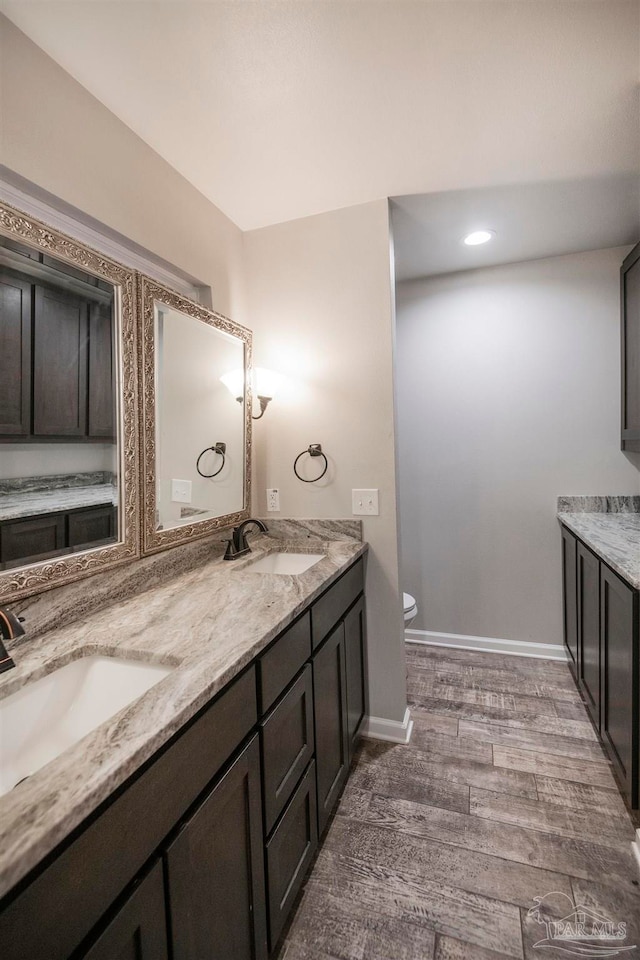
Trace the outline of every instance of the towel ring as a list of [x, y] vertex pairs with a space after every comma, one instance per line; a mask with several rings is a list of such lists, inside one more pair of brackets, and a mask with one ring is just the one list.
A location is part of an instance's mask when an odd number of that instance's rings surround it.
[[[294, 461], [293, 469], [296, 476], [301, 482], [310, 483], [316, 482], [324, 476], [328, 468], [328, 461], [326, 456], [322, 451], [321, 444], [310, 444], [310, 446], [296, 457]], [[320, 474], [315, 478], [311, 479], [305, 479], [297, 472], [297, 462], [306, 454], [312, 457], [322, 457], [324, 461], [324, 468]]]
[[[204, 449], [199, 456], [196, 463], [196, 468], [199, 475], [205, 478], [212, 478], [221, 473], [225, 465], [226, 443], [220, 442], [215, 444], [216, 445]], [[200, 462], [203, 456], [210, 451], [221, 456], [222, 460], [222, 463], [218, 470], [211, 474], [206, 474], [201, 471], [200, 466]]]

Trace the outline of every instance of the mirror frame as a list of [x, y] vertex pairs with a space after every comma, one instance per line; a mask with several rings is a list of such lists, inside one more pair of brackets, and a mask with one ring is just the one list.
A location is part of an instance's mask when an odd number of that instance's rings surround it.
[[[142, 397], [142, 417], [140, 426], [142, 437], [142, 552], [144, 556], [209, 535], [220, 528], [237, 524], [250, 516], [252, 431], [251, 402], [252, 334], [250, 330], [211, 310], [183, 296], [145, 275], [138, 273], [138, 305], [141, 322], [141, 362], [140, 373]], [[164, 305], [240, 339], [244, 345], [245, 385], [244, 420], [244, 508], [233, 513], [200, 520], [195, 519], [190, 523], [163, 530], [156, 530], [156, 489], [157, 481], [156, 458], [155, 325], [155, 303]]]
[[17, 239], [64, 262], [77, 266], [113, 285], [116, 340], [119, 350], [116, 381], [116, 392], [118, 396], [119, 528], [122, 537], [116, 543], [0, 571], [0, 603], [10, 602], [106, 571], [115, 566], [134, 560], [140, 556], [139, 533], [139, 440], [137, 410], [138, 397], [137, 356], [137, 335], [135, 311], [136, 276], [134, 271], [19, 210], [0, 201], [0, 234]]

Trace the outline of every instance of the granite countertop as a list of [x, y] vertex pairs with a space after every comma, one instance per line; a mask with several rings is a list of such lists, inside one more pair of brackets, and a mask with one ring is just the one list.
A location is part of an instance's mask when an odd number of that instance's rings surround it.
[[[239, 672], [368, 547], [359, 540], [309, 538], [280, 540], [267, 536], [252, 537], [252, 555], [231, 564], [217, 557], [165, 583], [21, 645], [14, 650], [15, 668], [0, 677], [0, 699], [9, 695], [21, 686], [80, 656], [104, 654], [168, 665], [174, 670], [143, 696], [0, 798], [0, 897], [15, 885]], [[325, 554], [322, 560], [299, 576], [250, 573], [250, 562], [274, 550]]]
[[559, 511], [558, 516], [559, 521], [568, 528], [614, 571], [634, 588], [640, 590], [640, 513], [628, 512], [571, 512]]
[[61, 512], [109, 504], [118, 505], [118, 491], [116, 486], [104, 483], [87, 486], [72, 487], [65, 489], [51, 489], [29, 492], [4, 493], [0, 497], [0, 521], [19, 519], [42, 514]]

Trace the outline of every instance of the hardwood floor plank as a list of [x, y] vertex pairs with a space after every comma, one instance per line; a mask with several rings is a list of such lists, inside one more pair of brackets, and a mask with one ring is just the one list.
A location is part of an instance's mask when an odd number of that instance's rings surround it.
[[364, 823], [335, 820], [325, 840], [325, 848], [338, 856], [352, 857], [394, 871], [410, 874], [416, 878], [445, 883], [450, 886], [515, 905], [529, 907], [541, 889], [558, 889], [572, 896], [571, 878], [551, 871], [473, 851], [457, 845], [401, 833], [395, 830]]
[[536, 732], [544, 733], [581, 740], [589, 740], [598, 744], [598, 739], [592, 725], [587, 719], [579, 721], [551, 716], [536, 716], [523, 719], [501, 718], [482, 720], [476, 722], [490, 722], [496, 725], [507, 726], [516, 729], [526, 729]]
[[346, 799], [352, 787], [363, 791], [376, 792], [382, 795], [425, 803], [464, 813], [469, 813], [469, 789], [467, 785], [445, 780], [425, 777], [407, 767], [402, 773], [380, 768], [374, 764], [366, 765], [362, 763], [353, 770], [344, 795]]
[[408, 921], [385, 917], [370, 917], [365, 921], [367, 933], [364, 950], [364, 960], [431, 960], [435, 954], [435, 932], [423, 926]]
[[640, 950], [640, 887], [633, 885], [632, 879], [640, 879], [636, 876], [630, 879], [628, 883], [619, 883], [615, 884], [586, 882], [578, 878], [573, 878], [572, 883], [575, 902], [611, 919], [617, 923], [622, 922], [626, 924], [626, 932], [625, 945], [636, 945], [636, 950], [631, 955], [637, 955]]
[[[407, 685], [408, 696], [412, 702], [433, 712], [442, 712], [432, 707], [432, 701], [451, 701], [455, 706], [451, 712], [460, 716], [459, 704], [469, 704], [485, 711], [504, 711], [506, 715], [516, 717], [536, 716], [540, 715], [557, 716], [555, 701], [530, 696], [469, 689], [462, 687], [441, 683], [434, 679], [419, 677], [410, 674]], [[567, 703], [557, 701], [558, 705]]]
[[463, 937], [469, 942], [482, 947], [496, 948], [507, 954], [521, 957], [521, 937], [518, 907], [471, 893], [448, 885], [423, 879], [402, 871], [392, 870], [354, 858], [335, 855], [323, 850], [317, 860], [311, 885], [324, 887], [326, 894], [335, 897], [347, 914], [351, 908], [363, 907], [371, 914], [379, 913], [426, 926], [430, 929], [459, 939]]
[[[474, 944], [444, 936], [438, 936], [435, 955], [435, 960], [505, 960], [506, 954], [487, 949], [480, 948]], [[509, 957], [515, 956], [510, 953]]]
[[499, 745], [495, 745], [493, 750], [495, 767], [503, 769], [514, 770], [609, 788], [617, 789], [610, 767], [604, 756], [602, 760], [582, 760], [570, 758], [562, 758], [537, 751]]
[[586, 784], [539, 775], [535, 775], [539, 798], [548, 803], [552, 803], [576, 810], [601, 812], [611, 816], [623, 817], [626, 822], [629, 818], [623, 799], [617, 791]]
[[446, 734], [436, 733], [424, 729], [418, 720], [414, 725], [411, 741], [411, 748], [420, 752], [425, 756], [440, 756], [455, 759], [472, 760], [480, 763], [491, 764], [493, 760], [492, 744], [476, 739], [459, 736], [453, 737]]
[[544, 674], [533, 676], [525, 676], [505, 671], [482, 671], [475, 667], [470, 667], [467, 672], [452, 671], [445, 667], [429, 671], [414, 669], [415, 677], [425, 683], [431, 676], [436, 682], [452, 686], [489, 692], [503, 693], [572, 702], [582, 702], [575, 685], [569, 686], [563, 677], [559, 683], [554, 683]]
[[455, 663], [471, 666], [486, 666], [492, 669], [500, 669], [511, 670], [518, 673], [563, 674], [568, 668], [566, 662], [534, 657], [523, 657], [514, 655], [461, 649], [452, 647], [439, 647], [422, 644], [406, 643], [406, 659], [411, 666], [424, 664], [429, 662], [442, 664]]
[[[290, 960], [290, 952], [296, 953], [293, 948], [309, 951], [309, 958], [315, 958], [313, 951], [323, 957], [326, 955], [337, 960], [366, 960], [365, 955], [366, 930], [363, 925], [361, 912], [348, 906], [345, 901], [332, 895], [331, 891], [319, 886], [312, 877], [307, 883], [303, 896], [286, 936], [289, 953], [285, 953], [286, 960]], [[304, 952], [301, 957], [306, 960]]]
[[411, 711], [411, 715], [415, 725], [419, 722], [421, 729], [436, 733], [442, 733], [454, 737], [458, 735], [458, 720], [456, 717], [433, 713], [419, 707], [414, 707]]
[[588, 840], [549, 835], [536, 830], [505, 823], [499, 823], [430, 806], [382, 797], [374, 794], [364, 818], [365, 823], [376, 824], [421, 837], [428, 837], [494, 856], [539, 867], [553, 872], [587, 879], [600, 877], [603, 873], [609, 873], [612, 877], [627, 878], [632, 867], [630, 844], [627, 852]]
[[459, 736], [474, 739], [487, 743], [519, 747], [530, 750], [539, 750], [547, 754], [590, 760], [600, 760], [605, 759], [602, 748], [597, 741], [579, 739], [535, 731], [525, 726], [517, 728], [484, 722], [461, 720], [459, 724]]
[[374, 763], [377, 769], [384, 769], [401, 776], [406, 771], [410, 771], [412, 776], [451, 781], [469, 786], [473, 785], [506, 793], [537, 798], [535, 779], [532, 774], [515, 770], [505, 769], [486, 763], [437, 755], [430, 756], [410, 746], [397, 747], [392, 751], [383, 751], [375, 759], [371, 753], [362, 755], [361, 763]]
[[613, 816], [608, 813], [599, 815], [593, 811], [586, 812], [571, 810], [555, 804], [500, 794], [471, 787], [470, 796], [470, 814], [485, 819], [512, 824], [566, 837], [579, 838], [590, 835], [598, 838], [598, 843], [612, 846], [625, 847], [633, 840], [635, 833], [631, 820]]
[[581, 701], [575, 703], [563, 701], [556, 701], [556, 711], [558, 716], [566, 719], [575, 720], [588, 720], [588, 716], [586, 708]]

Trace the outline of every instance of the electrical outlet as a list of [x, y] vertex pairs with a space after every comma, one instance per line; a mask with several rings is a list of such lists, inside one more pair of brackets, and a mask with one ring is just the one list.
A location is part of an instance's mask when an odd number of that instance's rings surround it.
[[267, 512], [280, 512], [280, 505], [279, 488], [271, 488], [266, 490], [267, 496]]
[[185, 503], [190, 504], [192, 500], [192, 482], [188, 480], [171, 480], [171, 498], [172, 502]]
[[379, 515], [379, 508], [378, 489], [352, 489], [352, 515]]

